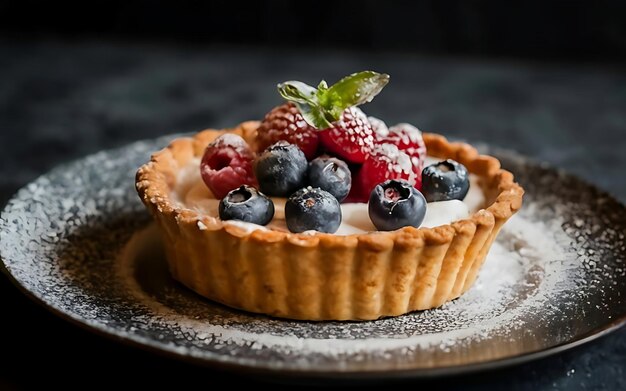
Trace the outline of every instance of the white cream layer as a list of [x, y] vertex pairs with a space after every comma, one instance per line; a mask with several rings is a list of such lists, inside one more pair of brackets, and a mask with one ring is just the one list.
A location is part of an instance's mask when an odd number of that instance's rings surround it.
[[[188, 166], [182, 169], [178, 177], [177, 183], [172, 193], [172, 198], [182, 206], [213, 217], [218, 217], [219, 200], [215, 199], [213, 195], [200, 178], [199, 159], [194, 159]], [[470, 174], [470, 190], [463, 201], [455, 200], [428, 203], [426, 215], [421, 227], [433, 227], [446, 224], [465, 218], [482, 207], [485, 199], [482, 191], [478, 183], [478, 177]], [[341, 203], [342, 221], [336, 235], [348, 235], [376, 231], [376, 229], [369, 218], [367, 203]], [[244, 229], [249, 232], [259, 229], [274, 229], [288, 232], [284, 215], [285, 198], [272, 198], [275, 208], [275, 214], [273, 220], [266, 226], [238, 221], [228, 221], [224, 223], [234, 225]], [[427, 158], [426, 165], [440, 160]]]

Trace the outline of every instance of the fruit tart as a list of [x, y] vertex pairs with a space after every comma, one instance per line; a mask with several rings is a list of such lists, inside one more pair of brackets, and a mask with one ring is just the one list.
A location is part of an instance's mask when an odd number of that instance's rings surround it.
[[305, 320], [369, 320], [437, 307], [464, 294], [471, 287], [492, 244], [503, 224], [521, 207], [523, 190], [494, 157], [481, 155], [467, 143], [451, 142], [439, 134], [423, 133], [406, 122], [389, 127], [382, 120], [366, 116], [358, 106], [371, 100], [387, 83], [390, 76], [368, 71], [349, 75], [330, 87], [323, 80], [316, 88], [295, 80], [279, 84], [277, 89], [287, 102], [271, 110], [261, 122], [249, 121], [227, 130], [205, 130], [189, 138], [179, 138], [153, 156], [136, 174], [136, 188], [141, 199], [153, 215], [161, 232], [170, 272], [174, 278], [202, 296], [231, 307], [272, 316]]

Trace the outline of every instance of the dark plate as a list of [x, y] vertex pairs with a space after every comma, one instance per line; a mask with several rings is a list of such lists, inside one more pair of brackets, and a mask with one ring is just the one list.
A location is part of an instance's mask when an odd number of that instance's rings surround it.
[[605, 193], [577, 179], [509, 153], [494, 152], [527, 190], [524, 207], [502, 230], [473, 288], [460, 298], [437, 309], [369, 322], [303, 322], [280, 320], [233, 310], [206, 300], [189, 291], [169, 278], [155, 230], [134, 189], [134, 173], [152, 152], [165, 145], [168, 137], [136, 143], [113, 151], [102, 152], [55, 169], [19, 191], [2, 213], [0, 251], [7, 273], [24, 292], [54, 312], [85, 327], [120, 340], [196, 362], [262, 374], [330, 378], [412, 377], [458, 373], [507, 365], [540, 357], [586, 342], [623, 324], [626, 320], [626, 208]]

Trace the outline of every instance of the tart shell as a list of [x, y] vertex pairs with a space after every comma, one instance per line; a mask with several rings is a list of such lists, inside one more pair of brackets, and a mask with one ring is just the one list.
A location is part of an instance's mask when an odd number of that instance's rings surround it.
[[201, 157], [207, 145], [225, 131], [241, 135], [253, 147], [258, 122], [244, 122], [236, 128], [227, 130], [204, 130], [191, 138], [177, 138], [166, 148], [152, 155], [151, 160], [139, 169], [136, 176], [136, 188], [142, 201], [153, 215], [161, 231], [169, 267], [173, 277], [202, 296], [235, 308], [280, 317], [304, 320], [369, 320], [437, 307], [460, 296], [471, 287], [500, 228], [522, 206], [523, 190], [514, 180], [511, 173], [500, 168], [500, 163], [496, 158], [479, 154], [474, 147], [464, 143], [450, 142], [440, 135], [423, 133], [429, 156], [454, 159], [465, 165], [471, 173], [478, 175], [487, 201], [485, 207], [466, 219], [433, 228], [406, 227], [392, 232], [377, 232], [344, 236], [321, 233], [311, 235], [265, 230], [248, 231], [220, 220], [180, 206], [170, 196], [180, 170], [194, 158]]

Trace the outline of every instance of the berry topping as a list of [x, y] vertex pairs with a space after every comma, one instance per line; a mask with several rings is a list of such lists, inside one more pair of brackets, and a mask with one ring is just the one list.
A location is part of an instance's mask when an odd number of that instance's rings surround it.
[[387, 135], [377, 132], [378, 137], [376, 141], [377, 144], [392, 144], [397, 146], [399, 150], [404, 152], [410, 157], [413, 169], [416, 179], [415, 188], [421, 189], [421, 174], [423, 167], [423, 163], [426, 156], [426, 147], [420, 131], [415, 127], [407, 123], [400, 123], [388, 129]]
[[268, 224], [273, 218], [275, 209], [272, 201], [263, 194], [259, 192], [254, 188], [249, 186], [243, 185], [236, 189], [229, 192], [219, 203], [219, 217], [223, 220], [237, 220], [262, 225]]
[[416, 184], [416, 176], [414, 172], [410, 157], [405, 153], [399, 150], [398, 147], [392, 144], [382, 144], [375, 147], [374, 151], [368, 156], [355, 178], [355, 183], [349, 197], [351, 202], [367, 202], [374, 187], [378, 184], [390, 179], [404, 179], [413, 186]]
[[284, 197], [288, 196], [296, 190], [304, 185], [307, 169], [307, 161], [305, 155], [298, 147], [283, 140], [277, 142], [265, 150], [255, 161], [254, 170], [261, 191], [271, 196], [279, 196]]
[[391, 179], [377, 185], [371, 193], [369, 200], [368, 209], [370, 219], [377, 229], [381, 231], [392, 231], [407, 226], [419, 227], [423, 221], [425, 217], [427, 206], [424, 196], [408, 182], [404, 180], [395, 180]]
[[309, 163], [308, 174], [309, 184], [313, 187], [318, 187], [332, 194], [340, 202], [345, 199], [349, 192], [351, 187], [351, 173], [346, 163], [338, 159], [324, 155], [315, 159]]
[[465, 166], [453, 160], [449, 159], [428, 166], [423, 170], [422, 177], [422, 190], [428, 202], [451, 200], [463, 200], [467, 194], [470, 186], [468, 172]]
[[369, 102], [382, 90], [389, 80], [389, 75], [381, 74], [371, 71], [363, 71], [345, 77], [329, 87], [323, 79], [316, 88], [299, 81], [288, 81], [281, 83], [277, 86], [279, 92], [284, 99], [295, 103], [306, 122], [317, 129], [327, 129], [332, 127], [332, 123], [339, 120], [346, 109]]
[[312, 230], [329, 233], [335, 233], [340, 226], [342, 217], [340, 205], [336, 198], [330, 193], [319, 188], [312, 188], [310, 186], [299, 190], [289, 197], [285, 205], [285, 217], [287, 225], [290, 231], [297, 233]]
[[366, 115], [359, 109], [355, 107], [350, 107], [344, 111], [339, 120], [333, 123], [332, 126], [320, 133], [320, 139], [324, 148], [330, 152], [340, 157], [353, 163], [363, 163], [374, 146], [374, 132], [370, 123]]
[[372, 116], [368, 116], [368, 119], [374, 132], [375, 140], [381, 139], [382, 137], [386, 137], [389, 133], [389, 129], [384, 121], [378, 118]]
[[252, 168], [253, 154], [248, 145], [240, 136], [231, 133], [227, 133], [220, 136], [207, 146], [201, 161], [201, 175], [204, 182], [214, 195], [218, 199], [222, 198], [231, 190], [245, 184], [250, 185], [255, 185], [256, 181], [254, 177]]
[[[278, 85], [278, 90], [282, 97], [296, 105], [297, 112], [308, 125], [323, 132], [319, 133], [320, 141], [327, 150], [344, 159], [356, 163], [362, 163], [373, 146], [374, 132], [367, 117], [357, 106], [372, 100], [388, 82], [390, 76], [370, 71], [366, 71], [347, 76], [330, 87], [322, 80], [316, 88], [298, 81], [288, 81]], [[279, 138], [276, 134], [281, 132], [290, 136], [279, 137], [288, 140], [299, 145], [310, 159], [314, 153], [313, 145], [304, 147], [299, 140], [293, 140], [296, 129], [302, 129], [301, 134], [309, 135], [311, 131], [298, 122], [299, 117], [293, 117], [294, 111], [288, 106], [289, 110], [281, 109], [274, 114], [270, 112], [261, 126], [260, 146], [264, 145]], [[284, 132], [284, 128], [289, 128], [289, 123], [295, 123], [292, 130]]]
[[276, 107], [267, 114], [257, 130], [256, 140], [258, 145], [258, 150], [263, 150], [280, 140], [284, 140], [299, 147], [304, 153], [308, 161], [315, 157], [318, 145], [318, 133], [316, 129], [305, 121], [294, 103], [286, 103]]

